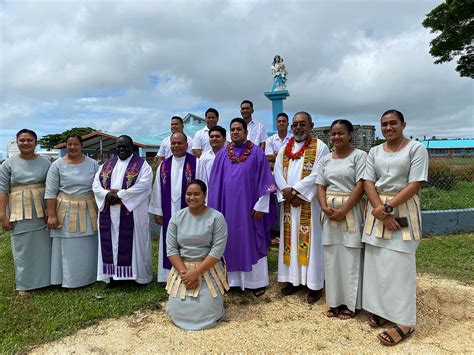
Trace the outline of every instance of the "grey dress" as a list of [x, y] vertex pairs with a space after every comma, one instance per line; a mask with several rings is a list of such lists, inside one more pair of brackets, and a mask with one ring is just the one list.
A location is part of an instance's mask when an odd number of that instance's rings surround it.
[[[368, 234], [364, 231], [362, 240], [365, 244], [362, 308], [395, 323], [406, 326], [414, 326], [416, 322], [416, 262], [415, 255], [420, 240], [403, 240], [402, 231], [393, 231], [391, 239], [379, 238]], [[408, 183], [428, 181], [428, 154], [426, 149], [420, 142], [411, 141], [397, 153], [391, 153], [383, 151], [383, 145], [376, 146], [371, 149], [368, 155], [364, 179], [374, 182], [377, 190], [386, 193], [396, 193], [403, 189]], [[371, 214], [372, 208], [369, 203], [366, 218], [366, 222]], [[396, 216], [399, 212], [397, 207], [394, 212]], [[415, 221], [409, 220], [410, 227]]]
[[[69, 231], [70, 215], [70, 206], [66, 209], [62, 228], [51, 230], [52, 245], [51, 268], [51, 284], [60, 284], [66, 288], [75, 288], [84, 286], [95, 282], [97, 278], [98, 236], [92, 224], [97, 224], [97, 221], [92, 221], [89, 213], [85, 213], [87, 227], [85, 232], [81, 233], [78, 227], [75, 232]], [[80, 196], [92, 194], [92, 183], [98, 168], [98, 162], [86, 156], [80, 164], [68, 164], [62, 159], [56, 160], [51, 166], [48, 173], [46, 182], [45, 199], [55, 199], [59, 192], [75, 196]]]
[[[171, 219], [167, 230], [167, 256], [180, 255], [182, 259], [189, 259], [202, 260], [209, 255], [217, 259], [221, 259], [224, 252], [227, 240], [227, 225], [223, 215], [210, 207], [203, 216], [193, 216], [186, 207], [176, 213]], [[206, 282], [202, 282], [198, 298], [187, 297], [183, 299], [170, 296], [168, 301], [167, 312], [174, 324], [182, 329], [194, 330], [207, 329], [215, 326], [224, 315], [223, 296], [219, 291], [214, 299], [211, 294]]]
[[[16, 289], [20, 291], [29, 290], [50, 286], [51, 242], [49, 232], [46, 228], [46, 224], [44, 218], [37, 218], [35, 205], [31, 203], [33, 209], [32, 218], [14, 222], [14, 228], [11, 233], [12, 241], [12, 250], [14, 262], [16, 281]], [[33, 160], [22, 160], [18, 154], [4, 161], [0, 168], [0, 193], [10, 193], [12, 188], [17, 186], [35, 184], [44, 184], [50, 164], [48, 160], [42, 157], [38, 156]], [[42, 207], [45, 208], [43, 199], [41, 199]]]
[[[352, 214], [355, 229], [351, 231], [344, 221], [333, 226], [328, 216], [322, 213], [322, 230], [324, 250], [325, 278], [325, 284], [326, 302], [329, 307], [337, 307], [345, 304], [349, 310], [354, 311], [361, 308], [362, 282], [362, 260], [363, 246], [361, 238], [363, 219], [360, 202], [347, 214]], [[364, 172], [367, 155], [363, 150], [355, 149], [350, 155], [342, 159], [333, 159], [331, 153], [322, 158], [320, 166], [320, 171], [317, 177], [316, 183], [326, 187], [327, 197], [331, 192], [351, 194], [357, 182], [361, 180]], [[339, 204], [332, 206], [328, 203], [329, 207], [340, 208]]]

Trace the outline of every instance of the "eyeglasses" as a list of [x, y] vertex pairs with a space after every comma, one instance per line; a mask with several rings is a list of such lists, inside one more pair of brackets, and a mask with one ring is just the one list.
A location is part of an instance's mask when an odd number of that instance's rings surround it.
[[307, 123], [305, 122], [295, 122], [294, 124], [293, 122], [291, 126], [292, 128], [297, 127], [306, 127]]

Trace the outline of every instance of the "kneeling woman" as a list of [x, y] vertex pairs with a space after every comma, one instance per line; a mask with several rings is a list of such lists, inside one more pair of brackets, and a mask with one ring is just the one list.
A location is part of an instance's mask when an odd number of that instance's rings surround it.
[[225, 267], [221, 261], [227, 241], [227, 225], [223, 215], [219, 211], [206, 207], [205, 202], [207, 190], [205, 183], [200, 180], [194, 180], [188, 185], [185, 196], [188, 207], [177, 212], [171, 219], [168, 226], [166, 242], [167, 255], [173, 267], [168, 277], [166, 289], [169, 295], [167, 312], [174, 324], [183, 329], [194, 330], [206, 329], [215, 326], [224, 316], [223, 296], [225, 291], [229, 289], [226, 279]]
[[428, 154], [426, 149], [421, 143], [404, 138], [403, 131], [406, 125], [402, 112], [390, 109], [381, 116], [381, 131], [387, 142], [372, 148], [368, 155], [364, 179], [364, 188], [370, 202], [367, 214], [362, 241], [366, 243], [365, 248], [362, 303], [364, 309], [372, 313], [368, 323], [373, 327], [381, 327], [389, 321], [396, 325], [380, 333], [377, 338], [385, 345], [395, 345], [410, 335], [414, 330], [416, 319], [416, 263], [415, 254], [421, 238], [420, 201], [417, 194], [428, 176]]

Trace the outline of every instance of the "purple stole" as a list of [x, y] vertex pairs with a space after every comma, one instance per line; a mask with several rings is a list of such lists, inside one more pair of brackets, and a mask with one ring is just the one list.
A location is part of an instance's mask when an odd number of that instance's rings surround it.
[[[171, 182], [171, 171], [173, 155], [162, 162], [160, 170], [160, 180], [163, 217], [163, 229], [162, 227], [163, 234], [162, 238], [164, 255], [163, 260], [163, 268], [167, 269], [171, 269], [172, 266], [169, 260], [166, 256], [166, 237], [168, 225], [171, 218], [172, 209], [171, 204], [171, 184], [176, 182]], [[185, 159], [183, 170], [181, 194], [181, 208], [187, 207], [187, 205], [184, 197], [187, 186], [191, 181], [195, 179], [196, 167], [196, 158], [187, 152]]]
[[[132, 277], [132, 261], [133, 239], [134, 224], [133, 211], [128, 211], [124, 205], [121, 205], [120, 213], [119, 242], [117, 260], [117, 266], [114, 265], [113, 258], [113, 252], [111, 230], [110, 206], [107, 204], [100, 213], [99, 225], [100, 235], [100, 239], [103, 267], [103, 273], [107, 275], [115, 275], [119, 277]], [[134, 185], [145, 160], [134, 154], [128, 164], [123, 180], [122, 189], [127, 189]], [[104, 164], [99, 175], [99, 179], [102, 187], [107, 190], [110, 190], [110, 183], [113, 170], [118, 160], [117, 155]]]

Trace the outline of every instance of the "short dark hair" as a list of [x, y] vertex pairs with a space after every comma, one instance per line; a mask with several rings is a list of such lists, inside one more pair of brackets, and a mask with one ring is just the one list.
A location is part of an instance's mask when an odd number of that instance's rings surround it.
[[300, 112], [296, 112], [293, 117], [297, 116], [297, 115], [301, 114], [306, 116], [310, 123], [313, 123], [311, 115], [309, 113], [305, 111], [298, 111]]
[[286, 118], [287, 120], [287, 122], [289, 122], [289, 118], [287, 114], [283, 112], [279, 113], [276, 115], [276, 117], [277, 119], [282, 116]]
[[242, 124], [243, 127], [246, 132], [247, 130], [247, 124], [244, 119], [240, 118], [235, 118], [231, 120], [229, 128], [230, 127], [231, 127], [233, 123], [237, 123], [235, 122]]
[[66, 144], [67, 142], [70, 138], [74, 138], [78, 140], [82, 148], [83, 142], [82, 138], [79, 134], [75, 133], [70, 133], [72, 134], [67, 135], [65, 140]]
[[176, 134], [182, 134], [185, 139], [186, 144], [188, 140], [187, 137], [187, 135], [183, 132], [176, 132], [174, 133], [170, 136], [170, 141], [172, 137], [172, 136]]
[[120, 139], [124, 139], [128, 140], [130, 145], [133, 146], [133, 140], [130, 136], [126, 135], [122, 135], [120, 136], [119, 136], [117, 140]]
[[204, 194], [207, 193], [207, 186], [202, 180], [198, 179], [193, 179], [187, 186], [187, 188], [192, 185], [196, 185], [200, 186], [202, 191]]
[[184, 123], [183, 119], [179, 116], [172, 116], [171, 120], [170, 121], [174, 120], [178, 120], [182, 123], [180, 124], [184, 124]]
[[386, 111], [382, 114], [381, 119], [385, 116], [389, 114], [393, 114], [397, 115], [401, 122], [403, 123], [405, 122], [404, 117], [404, 115], [399, 111], [395, 109], [391, 109]]
[[17, 141], [21, 134], [28, 134], [34, 137], [35, 138], [35, 142], [37, 142], [37, 134], [32, 130], [31, 130], [24, 128], [17, 132], [16, 137]]
[[251, 108], [253, 108], [253, 102], [247, 99], [246, 99], [242, 101], [240, 105], [241, 106], [246, 103], [249, 104], [250, 104]]
[[205, 113], [205, 117], [206, 117], [208, 113], [212, 113], [216, 114], [216, 117], [219, 118], [219, 112], [214, 108], [208, 108]]
[[334, 121], [333, 122], [330, 127], [332, 129], [334, 125], [339, 124], [345, 125], [349, 133], [352, 133], [354, 130], [353, 126], [351, 122], [345, 119], [338, 119]]
[[220, 132], [223, 137], [226, 137], [226, 131], [227, 133], [226, 129], [221, 126], [217, 125], [215, 126], [211, 128], [210, 128], [208, 133], [209, 135], [214, 131]]

